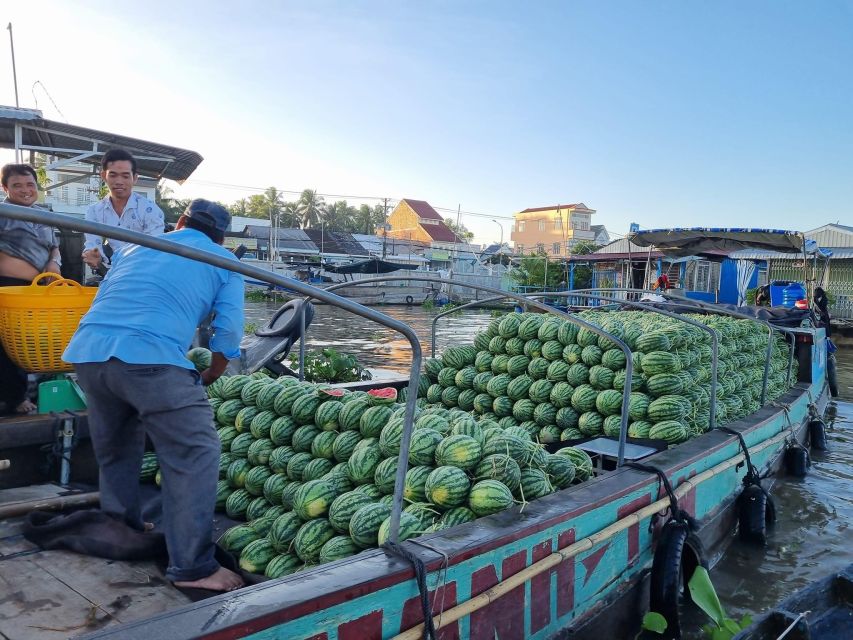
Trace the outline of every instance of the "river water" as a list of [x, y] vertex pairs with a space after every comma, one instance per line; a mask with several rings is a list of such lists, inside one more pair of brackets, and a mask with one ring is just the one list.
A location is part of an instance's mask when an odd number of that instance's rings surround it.
[[[724, 557], [713, 570], [711, 575], [722, 604], [730, 616], [755, 615], [775, 605], [786, 596], [813, 580], [845, 567], [853, 561], [853, 546], [850, 528], [853, 523], [853, 467], [853, 362], [853, 349], [837, 352], [840, 398], [839, 415], [845, 417], [828, 433], [831, 450], [824, 454], [812, 453], [813, 465], [807, 477], [801, 480], [780, 476], [772, 490], [779, 518], [765, 548], [746, 546], [735, 540]], [[406, 372], [411, 361], [411, 350], [407, 341], [397, 333], [333, 307], [318, 306], [309, 331], [308, 350], [329, 347], [356, 355], [363, 366]], [[472, 341], [474, 334], [491, 322], [491, 312], [487, 310], [466, 310], [437, 321], [437, 343], [438, 353], [448, 346]], [[424, 310], [420, 307], [387, 306], [378, 310], [413, 327], [420, 338], [425, 357], [430, 355], [430, 336], [432, 321], [437, 312]], [[271, 303], [247, 303], [247, 322], [261, 324], [269, 318], [277, 307]], [[699, 614], [692, 614], [683, 622], [696, 628], [705, 622]], [[704, 637], [697, 632], [692, 638]]]

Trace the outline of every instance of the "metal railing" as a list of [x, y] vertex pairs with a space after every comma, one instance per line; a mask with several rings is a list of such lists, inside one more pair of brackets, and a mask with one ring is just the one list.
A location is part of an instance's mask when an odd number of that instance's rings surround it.
[[[322, 289], [242, 263], [232, 257], [184, 246], [170, 240], [46, 211], [36, 208], [0, 203], [0, 217], [4, 217], [93, 234], [159, 250], [171, 254], [201, 262], [275, 285], [286, 287], [306, 296], [336, 306], [401, 333], [410, 343], [412, 350], [412, 363], [410, 369], [410, 392], [407, 399], [405, 417], [405, 428], [410, 434], [417, 398], [417, 389], [421, 366], [422, 354], [420, 342], [414, 330], [408, 325], [379, 312]], [[399, 510], [390, 528], [390, 539], [394, 542], [399, 542]], [[300, 343], [304, 344], [304, 320], [303, 316], [303, 331]], [[396, 490], [403, 491], [399, 485]]]

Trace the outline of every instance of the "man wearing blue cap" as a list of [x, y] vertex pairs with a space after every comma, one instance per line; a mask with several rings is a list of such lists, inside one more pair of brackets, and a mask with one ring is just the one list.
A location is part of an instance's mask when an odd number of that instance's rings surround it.
[[[212, 535], [220, 446], [213, 415], [203, 386], [214, 382], [224, 371], [229, 359], [238, 357], [243, 328], [243, 280], [239, 274], [186, 258], [136, 245], [127, 245], [113, 255], [113, 265], [62, 358], [74, 364], [79, 383], [86, 393], [91, 440], [100, 468], [101, 509], [137, 530], [144, 530], [139, 491], [139, 477], [146, 433], [154, 444], [162, 473], [163, 521], [169, 559], [166, 576], [178, 586], [227, 591], [243, 585], [239, 576], [216, 563]], [[222, 244], [231, 216], [222, 206], [199, 198], [192, 201], [171, 232], [163, 239], [237, 260]], [[210, 345], [213, 355], [211, 366], [199, 374], [185, 356], [198, 324], [214, 312]]]

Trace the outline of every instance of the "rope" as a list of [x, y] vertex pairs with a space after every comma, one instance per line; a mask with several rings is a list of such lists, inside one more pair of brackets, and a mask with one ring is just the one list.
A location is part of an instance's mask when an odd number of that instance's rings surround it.
[[[761, 486], [761, 477], [757, 470], [752, 463], [749, 453], [749, 450], [741, 433], [729, 427], [720, 427], [720, 430], [735, 436], [738, 440], [741, 451], [744, 456], [744, 460], [747, 467], [747, 472], [742, 481], [745, 487], [753, 485]], [[787, 416], [787, 408], [785, 412]]]
[[695, 530], [697, 526], [695, 519], [691, 517], [688, 513], [679, 507], [678, 503], [678, 499], [665, 472], [661, 469], [655, 466], [634, 462], [626, 462], [625, 465], [634, 469], [657, 475], [668, 497], [670, 504], [669, 508], [672, 519], [678, 522], [687, 524], [691, 530]]
[[415, 555], [398, 544], [388, 541], [382, 546], [393, 555], [397, 555], [410, 563], [414, 569], [416, 581], [418, 586], [424, 623], [424, 634], [423, 636], [425, 640], [437, 640], [437, 636], [429, 601], [429, 592], [426, 583], [426, 568], [423, 562]]
[[[417, 540], [410, 540], [411, 543], [422, 547], [432, 551], [437, 554], [442, 556], [442, 563], [436, 575], [436, 579], [434, 589], [437, 593], [438, 588], [441, 587], [441, 599], [437, 618], [438, 622], [437, 628], [441, 628], [442, 617], [444, 612], [446, 592], [445, 590], [449, 565], [449, 555], [444, 551], [424, 542]], [[435, 618], [435, 602], [432, 608], [432, 614]]]

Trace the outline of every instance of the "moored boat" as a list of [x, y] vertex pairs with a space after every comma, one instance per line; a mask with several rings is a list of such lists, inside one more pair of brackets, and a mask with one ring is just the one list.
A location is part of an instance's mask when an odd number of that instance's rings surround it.
[[[784, 333], [796, 343], [795, 383], [771, 401], [725, 425], [735, 433], [711, 428], [670, 449], [653, 452], [627, 442], [628, 416], [625, 410], [610, 451], [600, 447], [597, 459], [601, 464], [594, 478], [509, 509], [461, 525], [418, 536], [397, 547], [374, 549], [189, 605], [165, 604], [157, 615], [103, 628], [90, 637], [140, 638], [144, 637], [195, 638], [270, 637], [293, 638], [422, 638], [425, 603], [439, 638], [629, 637], [646, 608], [645, 591], [651, 582], [674, 578], [699, 562], [714, 563], [734, 531], [744, 476], [750, 471], [762, 476], [777, 469], [792, 441], [804, 442], [809, 423], [821, 414], [827, 401], [823, 330], [803, 327]], [[697, 523], [684, 546], [668, 548], [664, 523], [673, 516]], [[657, 473], [620, 464], [635, 458], [655, 467], [675, 489], [670, 497], [661, 489]], [[664, 548], [671, 554], [666, 576], [648, 576], [657, 550]], [[407, 416], [400, 456], [405, 461], [412, 425], [412, 414]], [[408, 386], [410, 407], [414, 409], [419, 366]], [[677, 607], [678, 590], [656, 594]], [[554, 313], [561, 321], [587, 326], [584, 319]], [[618, 336], [598, 327], [599, 337], [623, 344]], [[767, 353], [776, 343], [773, 327], [767, 327]], [[628, 356], [625, 395], [629, 394], [632, 376]], [[400, 510], [402, 482], [397, 482], [394, 502]], [[329, 294], [307, 290], [308, 294], [337, 302]], [[715, 316], [719, 311], [694, 308], [695, 313]], [[746, 465], [741, 442], [747, 447], [751, 465]], [[143, 244], [157, 244], [145, 238], [129, 238]], [[416, 363], [420, 356], [415, 340], [412, 351]], [[651, 308], [630, 313], [657, 313]]]

